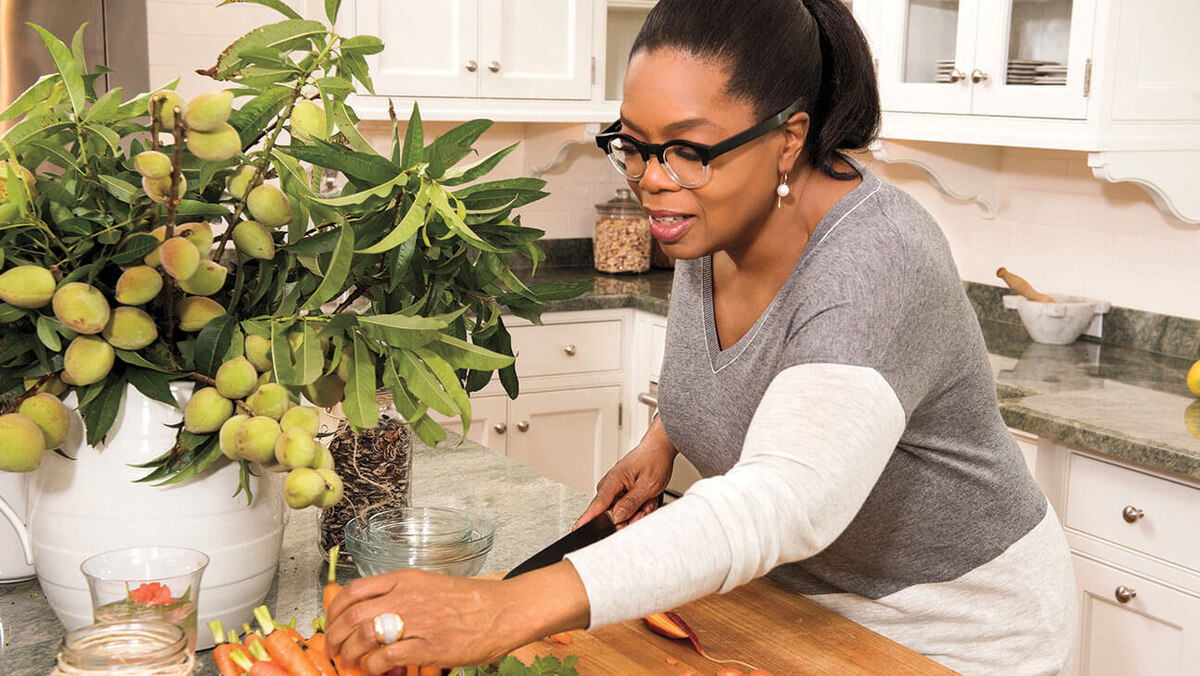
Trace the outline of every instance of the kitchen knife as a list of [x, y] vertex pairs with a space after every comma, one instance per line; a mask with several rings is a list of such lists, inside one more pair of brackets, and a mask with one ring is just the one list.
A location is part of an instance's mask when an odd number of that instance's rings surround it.
[[508, 579], [524, 573], [548, 566], [563, 560], [564, 556], [600, 540], [615, 532], [616, 526], [609, 512], [605, 511], [588, 522], [559, 539], [509, 571], [502, 579]]

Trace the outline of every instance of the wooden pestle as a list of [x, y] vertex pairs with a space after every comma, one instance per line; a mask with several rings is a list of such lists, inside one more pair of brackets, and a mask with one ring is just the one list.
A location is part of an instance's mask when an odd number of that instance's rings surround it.
[[1008, 287], [1029, 300], [1037, 302], [1053, 303], [1057, 302], [1054, 298], [1047, 294], [1039, 292], [1025, 279], [1008, 271], [1005, 267], [1000, 267], [997, 271], [996, 275], [1004, 280]]

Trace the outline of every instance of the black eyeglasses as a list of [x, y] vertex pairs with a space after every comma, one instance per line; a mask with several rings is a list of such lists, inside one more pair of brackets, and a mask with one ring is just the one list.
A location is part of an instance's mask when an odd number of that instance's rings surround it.
[[695, 188], [701, 186], [709, 179], [709, 163], [717, 157], [749, 142], [779, 127], [802, 108], [803, 100], [797, 101], [765, 120], [725, 140], [713, 145], [707, 145], [679, 139], [671, 140], [661, 144], [645, 143], [621, 132], [621, 120], [615, 121], [596, 136], [596, 143], [607, 155], [610, 161], [618, 171], [631, 180], [639, 180], [644, 174], [651, 156], [656, 157], [671, 178], [683, 188]]

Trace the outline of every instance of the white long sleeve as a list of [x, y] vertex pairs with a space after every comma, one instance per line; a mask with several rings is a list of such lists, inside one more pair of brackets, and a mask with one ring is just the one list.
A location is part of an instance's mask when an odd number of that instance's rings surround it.
[[727, 591], [762, 575], [781, 564], [811, 557], [833, 542], [855, 516], [881, 474], [905, 428], [905, 413], [893, 389], [875, 369], [837, 364], [800, 364], [781, 371], [772, 381], [755, 412], [746, 435], [740, 459], [727, 474], [699, 481], [680, 499], [598, 543], [567, 556], [582, 579], [591, 605], [591, 629], [671, 608], [716, 591]]

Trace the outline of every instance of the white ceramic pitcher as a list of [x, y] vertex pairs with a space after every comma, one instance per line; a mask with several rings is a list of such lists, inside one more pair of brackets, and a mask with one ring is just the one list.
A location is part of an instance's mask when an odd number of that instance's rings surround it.
[[[40, 586], [55, 613], [68, 630], [92, 623], [91, 599], [79, 564], [91, 555], [123, 547], [163, 545], [190, 547], [204, 552], [212, 559], [203, 579], [198, 621], [202, 625], [214, 619], [235, 627], [252, 620], [252, 609], [264, 600], [277, 568], [284, 520], [279, 474], [251, 478], [254, 502], [248, 506], [244, 495], [232, 496], [238, 485], [238, 465], [221, 460], [200, 476], [166, 487], [134, 482], [148, 471], [134, 467], [159, 457], [173, 445], [176, 430], [167, 426], [181, 420], [181, 410], [148, 398], [129, 385], [116, 420], [104, 443], [94, 449], [84, 442], [82, 421], [74, 410], [68, 438], [62, 449], [73, 461], [47, 451], [39, 468], [30, 474], [24, 525], [10, 504], [4, 512], [18, 530], [25, 530]], [[172, 392], [183, 406], [193, 388], [175, 383]], [[201, 631], [199, 649], [211, 647], [213, 641]], [[66, 400], [68, 408], [74, 409], [73, 395]]]
[[0, 511], [12, 525], [11, 529], [0, 522], [0, 584], [29, 580], [35, 577], [32, 548], [28, 540], [26, 529], [14, 525], [23, 523], [26, 504], [26, 491], [27, 475], [23, 473], [0, 472]]

